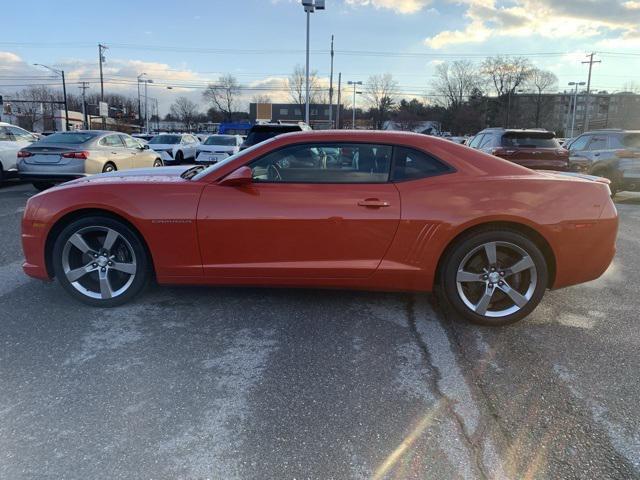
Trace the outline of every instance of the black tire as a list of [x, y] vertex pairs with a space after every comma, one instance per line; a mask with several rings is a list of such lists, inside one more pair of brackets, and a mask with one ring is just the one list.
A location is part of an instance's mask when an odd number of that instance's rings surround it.
[[38, 181], [34, 182], [32, 182], [32, 185], [39, 191], [43, 191], [48, 189], [54, 186], [54, 183], [50, 182]]
[[5, 176], [4, 172], [1, 161], [0, 163], [0, 183], [1, 183], [5, 180]]
[[[55, 276], [63, 287], [73, 298], [88, 305], [100, 307], [114, 307], [126, 303], [142, 292], [149, 282], [151, 275], [151, 263], [142, 240], [136, 232], [122, 222], [107, 216], [87, 216], [74, 221], [65, 227], [58, 236], [54, 244], [52, 254], [52, 260]], [[130, 246], [134, 254], [132, 266], [135, 263], [135, 272], [132, 280], [125, 290], [111, 298], [94, 298], [80, 291], [67, 277], [63, 263], [63, 257], [67, 243], [71, 237], [79, 232], [84, 232], [96, 228], [115, 230], [127, 243], [118, 244], [122, 241], [119, 236], [114, 245], [114, 253], [117, 245], [126, 249]], [[80, 280], [96, 285], [99, 273], [97, 269], [92, 272], [86, 274]], [[108, 272], [110, 276], [110, 288], [124, 275], [114, 269]], [[99, 241], [89, 242], [91, 239], [87, 233], [83, 233], [83, 237], [91, 247], [98, 251]], [[88, 263], [93, 262], [92, 256], [87, 255]], [[120, 262], [120, 258], [116, 257], [113, 262]], [[82, 260], [79, 265], [84, 265], [87, 260]], [[79, 249], [76, 254], [82, 255]]]
[[115, 164], [111, 162], [108, 162], [103, 166], [102, 173], [105, 173], [117, 171], [117, 168]]
[[182, 164], [184, 160], [184, 156], [182, 152], [183, 151], [178, 151], [175, 156], [175, 160], [177, 164]]
[[[514, 323], [526, 317], [536, 308], [545, 293], [548, 283], [548, 269], [544, 255], [536, 244], [524, 235], [516, 231], [504, 229], [487, 229], [473, 232], [460, 238], [451, 246], [441, 264], [440, 279], [441, 292], [454, 311], [472, 323], [491, 326], [500, 326]], [[469, 271], [463, 263], [475, 250], [480, 257], [470, 257], [470, 262], [480, 261], [482, 256], [488, 259], [483, 246], [492, 243], [498, 246], [494, 273], [488, 266], [484, 276], [485, 268], [477, 268], [473, 273], [480, 272], [480, 281], [461, 281], [459, 291], [458, 278], [459, 269]], [[534, 267], [515, 274], [508, 273], [509, 263], [508, 254], [517, 251], [512, 249], [514, 245], [518, 250], [526, 253], [529, 257], [528, 262], [532, 261]], [[476, 293], [482, 296], [491, 285], [493, 294], [489, 295], [490, 301], [485, 314], [478, 313], [468, 305], [462, 295]], [[515, 302], [503, 289], [512, 286], [516, 293], [530, 295], [527, 302], [520, 307]], [[479, 310], [480, 301], [472, 302], [466, 297], [467, 302], [473, 304]], [[495, 283], [489, 283], [491, 274], [496, 275]], [[498, 305], [497, 310], [492, 311], [488, 309], [493, 305]], [[510, 308], [519, 308], [516, 312], [508, 313]], [[505, 305], [503, 310], [498, 309], [500, 304]], [[503, 272], [508, 276], [499, 277]], [[498, 287], [499, 282], [506, 287]]]
[[165, 166], [164, 165], [163, 161], [159, 158], [156, 158], [154, 161], [153, 166], [154, 168], [159, 167]]

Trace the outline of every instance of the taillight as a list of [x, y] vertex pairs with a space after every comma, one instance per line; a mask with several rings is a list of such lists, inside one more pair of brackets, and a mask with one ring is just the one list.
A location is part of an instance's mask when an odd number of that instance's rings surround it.
[[87, 159], [89, 155], [89, 152], [85, 151], [82, 151], [78, 152], [67, 152], [60, 155], [64, 158], [83, 159]]
[[622, 150], [617, 150], [615, 151], [615, 155], [620, 158], [640, 158], [640, 152], [632, 151], [633, 150], [620, 149]]
[[33, 155], [31, 152], [23, 150], [21, 150], [17, 152], [17, 158], [25, 158], [33, 156]]

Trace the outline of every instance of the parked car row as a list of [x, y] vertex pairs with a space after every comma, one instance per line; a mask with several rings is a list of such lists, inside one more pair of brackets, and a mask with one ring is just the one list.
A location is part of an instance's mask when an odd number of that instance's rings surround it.
[[640, 191], [640, 131], [634, 131], [618, 129], [606, 129], [590, 131], [572, 139], [558, 139], [553, 132], [542, 129], [518, 129], [488, 128], [481, 131], [467, 142], [467, 146], [505, 159], [529, 168], [545, 170], [568, 171], [609, 178], [612, 195], [621, 191]]

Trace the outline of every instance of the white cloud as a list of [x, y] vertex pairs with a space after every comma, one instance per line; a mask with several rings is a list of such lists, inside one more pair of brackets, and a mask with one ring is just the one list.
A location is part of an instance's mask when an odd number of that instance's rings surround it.
[[345, 0], [347, 4], [355, 6], [372, 6], [378, 9], [383, 8], [392, 10], [400, 14], [409, 14], [416, 13], [432, 2], [429, 0]]
[[500, 2], [496, 0], [451, 0], [456, 3], [466, 5], [465, 17], [469, 20], [464, 28], [456, 30], [446, 30], [426, 39], [425, 44], [432, 48], [438, 49], [452, 44], [481, 43], [493, 37], [527, 37], [535, 35], [550, 39], [561, 38], [578, 38], [604, 36], [619, 36], [626, 37], [640, 35], [638, 28], [640, 21], [640, 2], [636, 1], [619, 2], [618, 0], [608, 0], [586, 3], [582, 0], [569, 0], [561, 2], [554, 0], [514, 0], [507, 2]]

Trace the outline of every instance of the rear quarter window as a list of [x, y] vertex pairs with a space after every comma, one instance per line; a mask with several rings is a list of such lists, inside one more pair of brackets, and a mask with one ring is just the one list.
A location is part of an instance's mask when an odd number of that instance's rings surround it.
[[424, 152], [405, 147], [395, 147], [392, 178], [393, 181], [403, 181], [419, 179], [437, 175], [453, 171], [451, 167]]
[[622, 140], [624, 147], [633, 148], [640, 148], [640, 133], [635, 133], [631, 134], [625, 134]]

